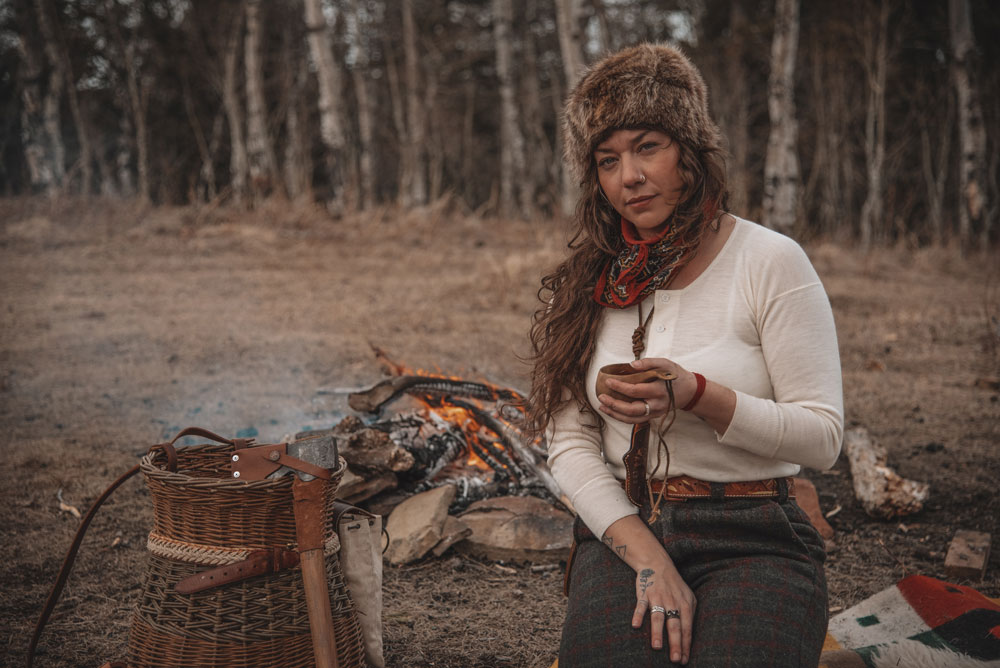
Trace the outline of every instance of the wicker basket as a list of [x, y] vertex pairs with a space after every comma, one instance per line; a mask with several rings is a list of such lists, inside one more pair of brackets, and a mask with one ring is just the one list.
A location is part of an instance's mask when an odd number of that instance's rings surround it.
[[[140, 601], [133, 617], [128, 646], [129, 668], [300, 667], [315, 665], [301, 573], [297, 567], [190, 594], [177, 593], [175, 584], [199, 571], [244, 559], [250, 551], [274, 547], [287, 548], [296, 542], [291, 477], [245, 482], [231, 478], [232, 445], [210, 445], [177, 448], [177, 471], [168, 471], [166, 451], [154, 448], [140, 462], [153, 500], [154, 526], [149, 538], [149, 564]], [[365, 666], [363, 641], [355, 610], [348, 594], [337, 555], [338, 540], [329, 519], [325, 523], [326, 565], [339, 663], [345, 668]], [[326, 518], [331, 518], [336, 489], [346, 467], [342, 458], [325, 491]]]

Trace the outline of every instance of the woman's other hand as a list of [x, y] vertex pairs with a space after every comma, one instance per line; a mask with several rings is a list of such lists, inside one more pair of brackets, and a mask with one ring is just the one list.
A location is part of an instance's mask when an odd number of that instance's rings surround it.
[[[655, 649], [669, 648], [671, 661], [686, 664], [689, 660], [696, 600], [693, 592], [684, 581], [663, 546], [638, 515], [629, 515], [614, 522], [606, 531], [603, 538], [605, 545], [612, 550], [636, 572], [635, 588], [636, 604], [631, 621], [632, 628], [640, 628], [646, 615], [650, 618], [651, 646]], [[665, 632], [667, 644], [663, 644]]]

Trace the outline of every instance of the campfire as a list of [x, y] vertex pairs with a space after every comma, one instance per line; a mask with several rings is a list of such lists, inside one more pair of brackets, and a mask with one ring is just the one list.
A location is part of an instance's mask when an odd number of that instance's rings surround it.
[[475, 501], [500, 496], [534, 496], [549, 502], [561, 502], [561, 494], [545, 463], [545, 454], [540, 440], [529, 437], [524, 430], [524, 397], [517, 391], [480, 380], [474, 381], [442, 374], [414, 371], [393, 363], [390, 367], [399, 374], [366, 390], [349, 395], [350, 408], [371, 418], [348, 416], [328, 432], [334, 436], [350, 471], [341, 484], [340, 497], [384, 515], [409, 496], [449, 484], [457, 488], [448, 512], [459, 513]]

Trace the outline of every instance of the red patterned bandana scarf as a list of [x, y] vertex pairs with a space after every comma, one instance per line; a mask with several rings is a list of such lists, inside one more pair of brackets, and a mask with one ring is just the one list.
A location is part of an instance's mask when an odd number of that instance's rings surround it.
[[594, 300], [606, 307], [624, 309], [668, 284], [686, 251], [685, 245], [680, 243], [680, 234], [676, 228], [670, 225], [660, 237], [647, 240], [641, 239], [632, 223], [622, 218], [621, 229], [625, 244], [618, 256], [610, 261], [599, 279], [594, 292]]

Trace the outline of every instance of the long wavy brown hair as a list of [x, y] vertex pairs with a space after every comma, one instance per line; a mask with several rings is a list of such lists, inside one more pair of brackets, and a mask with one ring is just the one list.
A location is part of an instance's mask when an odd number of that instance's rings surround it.
[[[602, 309], [593, 296], [598, 278], [624, 245], [620, 224], [621, 217], [605, 198], [598, 181], [595, 161], [591, 160], [574, 217], [574, 233], [568, 245], [571, 254], [552, 272], [543, 276], [538, 294], [541, 305], [533, 315], [530, 335], [533, 369], [526, 416], [529, 429], [536, 435], [544, 433], [554, 414], [570, 401], [575, 401], [583, 412], [591, 414], [599, 428], [603, 428], [603, 418], [588, 402], [585, 386], [587, 371], [593, 352]], [[707, 229], [718, 224], [717, 214], [726, 210], [728, 199], [724, 156], [721, 146], [709, 146], [696, 151], [678, 141], [680, 150], [679, 167], [684, 185], [682, 196], [670, 219], [670, 224], [681, 228], [681, 244], [687, 251], [682, 262], [687, 263], [694, 255]], [[605, 133], [595, 145], [611, 134], [614, 129]]]

